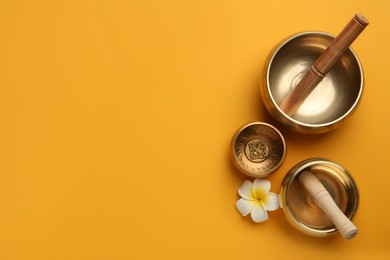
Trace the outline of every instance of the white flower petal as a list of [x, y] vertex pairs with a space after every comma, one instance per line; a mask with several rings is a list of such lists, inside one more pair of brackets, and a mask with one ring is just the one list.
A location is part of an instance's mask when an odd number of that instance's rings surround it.
[[260, 204], [258, 201], [253, 200], [249, 200], [242, 198], [236, 202], [236, 207], [239, 212], [244, 216], [245, 216], [252, 212], [257, 205]]
[[279, 198], [277, 194], [270, 192], [269, 192], [262, 198], [261, 203], [265, 209], [269, 211], [273, 211], [279, 208]]
[[253, 181], [252, 190], [253, 196], [258, 199], [262, 199], [262, 197], [268, 193], [270, 189], [271, 185], [270, 181], [269, 180], [259, 179], [255, 179], [254, 183]]
[[241, 186], [238, 190], [239, 195], [243, 198], [248, 199], [254, 199], [254, 197], [252, 191], [252, 182], [248, 181], [250, 180], [245, 180]]
[[259, 203], [251, 213], [252, 220], [255, 222], [259, 223], [264, 221], [268, 219], [268, 215], [267, 212], [262, 205], [262, 204]]

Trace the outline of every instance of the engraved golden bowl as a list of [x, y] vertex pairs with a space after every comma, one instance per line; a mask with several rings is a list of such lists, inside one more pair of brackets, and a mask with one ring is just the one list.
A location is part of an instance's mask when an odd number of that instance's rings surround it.
[[264, 105], [272, 116], [288, 127], [298, 132], [312, 134], [318, 134], [330, 131], [340, 126], [350, 117], [357, 107], [362, 95], [364, 82], [362, 66], [356, 54], [351, 48], [347, 49], [334, 66], [305, 101], [298, 110], [296, 114], [291, 117], [284, 113], [278, 106], [281, 102], [296, 85], [313, 63], [328, 46], [333, 41], [334, 36], [321, 32], [304, 32], [292, 36], [281, 42], [271, 53], [266, 63], [265, 70], [265, 74], [261, 83], [260, 90]]
[[242, 172], [253, 177], [265, 177], [267, 176], [281, 166], [285, 158], [286, 150], [286, 146], [285, 141], [281, 133], [276, 128], [269, 124], [261, 122], [254, 122], [245, 125], [238, 130], [234, 135], [231, 142], [231, 155], [234, 165]]
[[338, 231], [327, 215], [320, 209], [298, 180], [297, 176], [304, 170], [309, 170], [314, 173], [328, 191], [337, 205], [349, 219], [353, 219], [358, 209], [359, 199], [358, 188], [351, 174], [344, 168], [335, 162], [322, 158], [313, 158], [302, 161], [295, 166], [287, 173], [282, 182], [280, 197], [281, 206], [285, 216], [289, 223], [298, 230], [309, 235], [319, 237], [325, 237], [333, 235]]

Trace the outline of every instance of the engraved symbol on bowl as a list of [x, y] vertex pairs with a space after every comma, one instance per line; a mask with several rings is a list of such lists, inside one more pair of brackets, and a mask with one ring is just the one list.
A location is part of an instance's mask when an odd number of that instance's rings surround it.
[[247, 143], [245, 147], [245, 155], [248, 159], [249, 160], [255, 163], [258, 163], [263, 161], [268, 157], [269, 153], [269, 147], [267, 143], [267, 142], [262, 139], [258, 138], [254, 138], [247, 142]]

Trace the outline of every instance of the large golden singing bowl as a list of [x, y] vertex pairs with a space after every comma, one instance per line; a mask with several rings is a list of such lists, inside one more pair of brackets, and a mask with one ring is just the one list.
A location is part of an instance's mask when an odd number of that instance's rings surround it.
[[309, 170], [317, 177], [327, 190], [339, 208], [348, 218], [352, 220], [356, 213], [358, 208], [359, 198], [357, 185], [349, 172], [344, 168], [338, 164], [327, 159], [319, 158], [312, 158], [301, 162], [292, 168], [283, 179], [281, 187], [280, 200], [285, 216], [289, 223], [298, 230], [306, 234], [318, 237], [326, 237], [334, 234], [338, 231], [335, 226], [324, 212], [319, 208], [310, 195], [305, 189], [298, 179], [298, 175], [305, 170]]
[[296, 114], [291, 117], [284, 113], [279, 107], [282, 101], [301, 79], [314, 62], [333, 40], [334, 36], [326, 33], [318, 32], [303, 32], [295, 35], [281, 42], [272, 52], [265, 66], [265, 76], [260, 88], [263, 101], [266, 107], [271, 114], [282, 123], [294, 130], [303, 133], [317, 134], [330, 131], [341, 125], [345, 120], [349, 118], [356, 109], [361, 98], [363, 90], [363, 70], [358, 58], [351, 48], [347, 49], [334, 66], [305, 101], [298, 110]]

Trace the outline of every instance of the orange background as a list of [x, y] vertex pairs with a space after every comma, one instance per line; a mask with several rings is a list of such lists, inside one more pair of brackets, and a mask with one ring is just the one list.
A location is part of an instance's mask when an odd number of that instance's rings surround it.
[[[0, 259], [266, 259], [286, 259], [299, 256], [305, 259], [372, 259], [388, 259], [390, 255], [390, 238], [388, 196], [390, 177], [388, 167], [390, 142], [388, 68], [390, 53], [390, 1], [281, 1], [239, 0], [89, 1], [13, 1], [0, 1]], [[324, 239], [309, 237], [294, 230], [286, 221], [281, 210], [271, 212], [269, 222], [254, 224], [248, 217], [243, 219], [234, 207], [238, 197], [237, 190], [246, 177], [238, 172], [229, 160], [229, 145], [231, 137], [240, 126], [250, 121], [265, 121], [278, 127], [285, 136], [288, 148], [286, 160], [280, 169], [270, 177], [273, 192], [278, 192], [284, 175], [293, 165], [306, 158], [321, 156], [337, 161], [353, 174], [360, 188], [361, 202], [355, 222], [361, 233], [352, 241], [344, 241], [340, 236]], [[266, 57], [275, 44], [288, 35], [307, 30], [319, 30], [337, 34], [356, 12], [364, 14], [372, 23], [352, 46], [362, 62], [366, 78], [364, 95], [358, 110], [344, 126], [328, 134], [311, 136], [292, 133], [270, 117], [261, 103], [258, 85]]]

